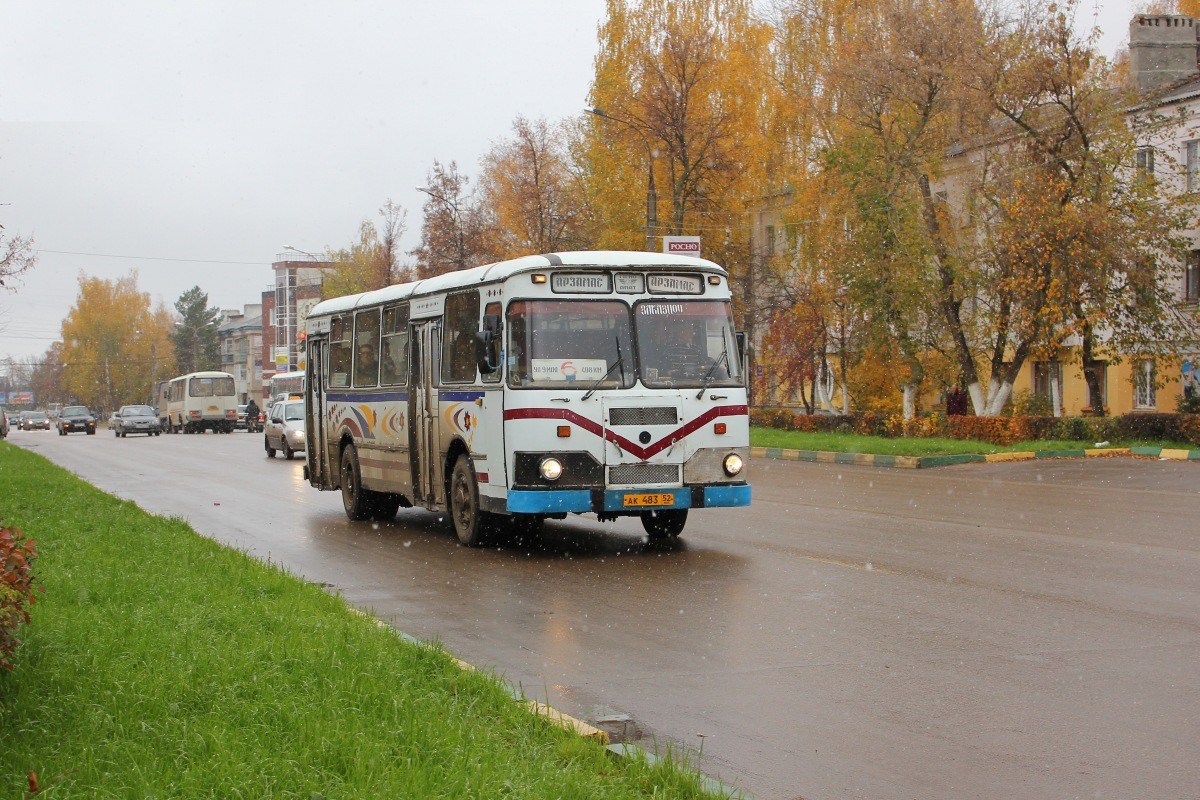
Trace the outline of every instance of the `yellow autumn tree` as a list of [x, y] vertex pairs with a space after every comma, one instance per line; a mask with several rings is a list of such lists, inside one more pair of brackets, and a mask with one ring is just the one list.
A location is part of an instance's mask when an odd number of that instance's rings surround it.
[[762, 193], [777, 149], [771, 141], [770, 27], [755, 17], [750, 0], [609, 0], [589, 99], [592, 108], [585, 143], [590, 202], [596, 214], [598, 247], [660, 250], [662, 235], [700, 235], [704, 255], [725, 264], [735, 276], [745, 276], [750, 259], [748, 209]]
[[152, 397], [152, 382], [169, 377], [175, 356], [170, 336], [174, 325], [171, 313], [163, 304], [152, 308], [149, 294], [137, 290], [137, 271], [132, 271], [127, 277], [111, 280], [79, 275], [79, 295], [61, 325], [63, 383], [71, 398], [97, 411], [110, 411], [122, 405], [148, 402]]
[[489, 209], [491, 233], [488, 239], [495, 260], [563, 250], [592, 249], [593, 233], [581, 171], [573, 159], [570, 126], [565, 123], [554, 125], [543, 119], [531, 120], [518, 116], [513, 125], [512, 136], [495, 144], [482, 160], [479, 184], [483, 204]]
[[402, 265], [399, 243], [406, 228], [407, 210], [388, 199], [379, 210], [380, 226], [367, 219], [360, 224], [358, 241], [345, 248], [327, 251], [326, 258], [328, 263], [322, 283], [322, 295], [327, 298], [342, 296], [381, 288], [413, 278], [411, 269]]

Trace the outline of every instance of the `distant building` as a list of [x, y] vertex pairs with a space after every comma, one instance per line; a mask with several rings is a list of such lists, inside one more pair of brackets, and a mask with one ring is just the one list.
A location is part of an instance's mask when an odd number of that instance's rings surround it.
[[262, 294], [262, 330], [260, 388], [277, 372], [300, 371], [304, 370], [304, 352], [300, 336], [308, 313], [320, 300], [325, 269], [332, 265], [311, 254], [296, 252], [280, 253], [272, 265], [275, 276], [274, 283]]
[[239, 403], [244, 403], [251, 396], [257, 400], [262, 397], [262, 359], [263, 321], [261, 304], [247, 304], [243, 310], [222, 310], [222, 320], [218, 326], [217, 335], [221, 358], [221, 370], [233, 374]]

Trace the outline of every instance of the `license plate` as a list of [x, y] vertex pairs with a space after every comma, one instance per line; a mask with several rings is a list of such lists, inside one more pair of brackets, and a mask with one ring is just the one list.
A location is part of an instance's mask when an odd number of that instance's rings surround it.
[[673, 506], [675, 502], [675, 497], [673, 493], [638, 493], [623, 495], [623, 507], [658, 507]]

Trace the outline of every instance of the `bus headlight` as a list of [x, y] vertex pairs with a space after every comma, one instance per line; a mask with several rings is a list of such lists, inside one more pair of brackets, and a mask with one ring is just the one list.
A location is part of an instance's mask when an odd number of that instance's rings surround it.
[[554, 481], [561, 477], [563, 470], [563, 465], [558, 459], [551, 457], [543, 459], [539, 465], [539, 471], [542, 477], [549, 481]]
[[729, 477], [733, 477], [739, 474], [742, 470], [744, 466], [744, 462], [741, 456], [735, 453], [731, 453], [726, 456], [723, 461], [723, 467], [724, 471]]

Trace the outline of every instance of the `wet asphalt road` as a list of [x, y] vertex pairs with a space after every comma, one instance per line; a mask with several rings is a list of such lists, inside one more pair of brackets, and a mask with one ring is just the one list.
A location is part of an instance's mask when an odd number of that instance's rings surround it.
[[643, 746], [671, 744], [694, 752], [703, 770], [761, 800], [849, 798], [1191, 798], [1200, 792], [1200, 463], [1105, 459], [971, 465], [920, 471], [768, 461], [752, 463], [753, 507], [694, 513], [678, 546], [649, 550], [636, 521], [602, 525], [587, 517], [549, 523], [537, 540], [506, 539], [480, 551], [459, 547], [447, 521], [426, 511], [402, 511], [394, 524], [348, 523], [336, 494], [313, 491], [301, 478], [302, 461], [266, 460], [260, 434], [114, 438], [103, 429], [94, 437], [15, 431], [8, 441], [32, 449], [97, 485], [153, 512], [186, 518], [198, 531], [335, 588], [349, 601], [418, 638], [439, 640], [457, 656], [499, 674], [532, 696], [582, 719], [624, 713], [640, 727]]

